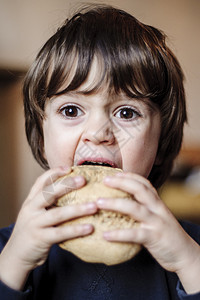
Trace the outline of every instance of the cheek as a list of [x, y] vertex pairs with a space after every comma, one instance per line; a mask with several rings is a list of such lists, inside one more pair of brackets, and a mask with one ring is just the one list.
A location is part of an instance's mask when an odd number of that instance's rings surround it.
[[78, 138], [69, 130], [60, 130], [57, 128], [48, 125], [43, 127], [44, 129], [44, 151], [45, 157], [47, 160], [50, 168], [52, 168], [60, 166], [70, 166], [73, 164], [73, 160], [77, 142]]
[[157, 135], [153, 135], [148, 131], [143, 134], [131, 139], [122, 149], [123, 165], [123, 170], [127, 172], [131, 172], [139, 174], [147, 178], [152, 168], [155, 161], [157, 152], [158, 144], [158, 137]]

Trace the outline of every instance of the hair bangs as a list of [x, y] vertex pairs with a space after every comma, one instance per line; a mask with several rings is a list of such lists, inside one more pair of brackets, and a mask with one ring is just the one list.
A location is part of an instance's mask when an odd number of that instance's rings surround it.
[[[139, 98], [150, 98], [156, 102], [158, 98], [162, 98], [166, 92], [166, 86], [168, 82], [167, 73], [163, 60], [162, 55], [159, 50], [155, 50], [155, 41], [163, 44], [163, 35], [159, 34], [151, 26], [145, 26], [133, 17], [123, 12], [116, 15], [112, 9], [108, 9], [103, 16], [98, 14], [98, 10], [94, 12], [80, 13], [76, 15], [70, 20], [66, 22], [67, 26], [62, 27], [58, 30], [59, 38], [55, 38], [54, 44], [56, 49], [52, 58], [52, 70], [50, 72], [47, 97], [49, 98], [55, 95], [66, 93], [70, 91], [79, 90], [83, 93], [90, 94], [107, 85], [110, 92], [120, 93], [122, 90], [128, 97]], [[90, 84], [86, 85], [87, 79]], [[62, 35], [59, 31], [64, 31]], [[125, 17], [128, 21], [124, 22]], [[102, 19], [106, 19], [104, 23]]]

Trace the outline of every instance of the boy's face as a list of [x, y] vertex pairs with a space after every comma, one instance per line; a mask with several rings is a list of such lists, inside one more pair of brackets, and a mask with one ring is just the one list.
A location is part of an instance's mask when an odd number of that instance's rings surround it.
[[44, 154], [48, 162], [50, 168], [61, 166], [70, 166], [83, 164], [89, 162], [109, 164], [111, 166], [120, 168], [127, 172], [137, 173], [145, 177], [148, 177], [156, 158], [157, 151], [160, 134], [160, 117], [159, 112], [151, 107], [143, 101], [131, 99], [124, 95], [109, 94], [106, 88], [101, 90], [97, 93], [90, 95], [85, 95], [81, 92], [91, 85], [90, 75], [88, 81], [82, 85], [79, 90], [55, 97], [46, 102], [45, 112], [46, 116], [43, 122], [44, 142]]
[[82, 164], [88, 161], [111, 164], [109, 165], [120, 168], [127, 172], [135, 172], [147, 178], [155, 161], [160, 133], [160, 117], [158, 112], [154, 111], [143, 102], [133, 99], [129, 99], [125, 96], [109, 96], [105, 91], [100, 93], [88, 96], [78, 94], [74, 92], [69, 94], [56, 97], [48, 102], [45, 109], [46, 117], [43, 124], [44, 138], [44, 146], [45, 156], [49, 164], [49, 168], [60, 166], [69, 166]]

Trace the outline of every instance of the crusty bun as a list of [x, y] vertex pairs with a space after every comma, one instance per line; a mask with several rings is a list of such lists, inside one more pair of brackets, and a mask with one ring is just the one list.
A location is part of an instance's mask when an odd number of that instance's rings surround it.
[[[125, 262], [137, 254], [141, 247], [140, 245], [131, 243], [113, 242], [106, 241], [103, 237], [103, 232], [120, 228], [129, 228], [138, 225], [135, 221], [128, 216], [116, 212], [101, 210], [94, 215], [83, 217], [62, 224], [62, 226], [79, 223], [79, 224], [86, 223], [94, 224], [94, 232], [90, 235], [65, 241], [60, 244], [61, 247], [71, 252], [86, 262], [101, 263], [111, 265]], [[86, 178], [87, 184], [80, 189], [71, 192], [58, 199], [57, 206], [64, 206], [70, 204], [96, 201], [99, 197], [122, 198], [127, 198], [132, 199], [129, 194], [119, 190], [108, 187], [103, 183], [103, 178], [108, 175], [113, 175], [122, 170], [109, 167], [88, 165], [84, 165], [82, 166], [78, 166], [72, 167], [72, 172], [66, 177], [81, 175]]]

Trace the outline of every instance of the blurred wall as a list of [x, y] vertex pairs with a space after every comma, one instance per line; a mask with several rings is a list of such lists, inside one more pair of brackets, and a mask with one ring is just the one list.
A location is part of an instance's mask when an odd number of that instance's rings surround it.
[[[15, 71], [24, 71], [28, 68], [40, 47], [62, 22], [70, 12], [73, 12], [83, 1], [57, 0], [36, 0], [32, 1], [22, 0], [0, 0], [0, 70], [6, 71], [10, 74], [15, 74], [15, 80], [8, 80], [9, 84], [3, 84], [0, 90], [1, 126], [1, 170], [0, 174], [1, 178], [0, 195], [0, 227], [14, 221], [20, 206], [27, 194], [35, 179], [42, 171], [40, 167], [34, 161], [27, 145], [24, 133], [23, 111], [21, 95], [22, 77]], [[99, 3], [107, 3], [126, 10], [134, 15], [142, 21], [162, 29], [169, 36], [169, 45], [171, 46], [181, 62], [186, 78], [186, 89], [189, 111], [189, 124], [185, 131], [184, 145], [192, 147], [200, 146], [200, 108], [199, 93], [200, 71], [200, 61], [199, 57], [200, 49], [200, 41], [199, 37], [200, 23], [200, 0], [126, 0], [120, 1], [116, 0], [114, 1], [92, 1]]]
[[19, 100], [20, 96], [21, 84], [14, 81], [9, 77], [5, 78], [6, 76], [1, 73], [0, 78], [0, 144], [1, 163], [0, 174], [0, 222], [2, 225], [13, 221], [17, 207], [17, 179], [16, 181], [17, 173], [17, 163], [18, 157], [15, 150], [16, 145], [17, 141], [18, 132], [16, 132], [16, 119], [17, 113], [19, 106]]

